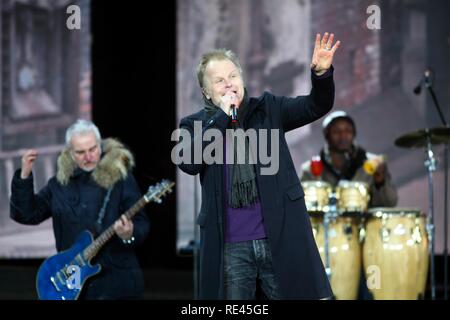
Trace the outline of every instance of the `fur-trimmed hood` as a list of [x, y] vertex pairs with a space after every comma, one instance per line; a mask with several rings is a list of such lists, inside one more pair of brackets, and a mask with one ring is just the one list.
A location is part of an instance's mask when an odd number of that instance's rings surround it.
[[[102, 140], [102, 157], [96, 168], [92, 171], [92, 177], [98, 185], [106, 189], [110, 188], [118, 181], [127, 177], [129, 171], [135, 166], [134, 158], [130, 151], [120, 142], [118, 140], [111, 138]], [[57, 161], [57, 181], [63, 185], [67, 185], [70, 179], [78, 167], [70, 155], [70, 151], [67, 147], [60, 154]]]

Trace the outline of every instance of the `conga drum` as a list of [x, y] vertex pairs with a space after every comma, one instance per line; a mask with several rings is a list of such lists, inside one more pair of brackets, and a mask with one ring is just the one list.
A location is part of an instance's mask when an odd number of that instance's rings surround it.
[[[329, 246], [328, 244], [330, 267], [331, 273], [330, 282], [335, 298], [339, 300], [353, 300], [357, 299], [361, 268], [361, 244], [359, 238], [359, 226], [360, 228], [359, 218], [351, 216], [338, 215], [340, 216], [330, 219], [328, 227], [328, 236]], [[325, 250], [325, 235], [323, 215], [314, 214], [310, 216], [314, 237], [324, 265], [326, 261]]]
[[368, 287], [376, 300], [413, 300], [424, 296], [429, 262], [428, 253], [428, 238], [426, 228], [426, 219], [419, 209], [409, 208], [374, 208], [369, 210], [369, 217], [366, 223], [366, 235], [363, 247], [363, 260]]
[[329, 183], [322, 181], [302, 181], [301, 183], [305, 194], [305, 202], [308, 212], [313, 213], [319, 213], [328, 211], [329, 199], [332, 191], [332, 187]]
[[[324, 265], [326, 267], [325, 237], [324, 214], [327, 213], [333, 216], [329, 221], [328, 228], [328, 245], [329, 265], [331, 273], [330, 282], [332, 289], [336, 299], [349, 300], [357, 299], [361, 265], [361, 244], [359, 238], [360, 219], [357, 215], [345, 214], [338, 214], [336, 203], [333, 203], [332, 199], [335, 195], [332, 193], [333, 189], [327, 182], [319, 181], [306, 181], [302, 183], [305, 194], [305, 201], [309, 214], [315, 240]], [[347, 196], [348, 201], [353, 201], [351, 196]], [[328, 212], [334, 208], [335, 212]]]
[[336, 188], [336, 196], [338, 204], [337, 204], [339, 212], [344, 213], [357, 213], [366, 212], [367, 210], [370, 198], [368, 184], [364, 182], [353, 181], [341, 180], [338, 184]]

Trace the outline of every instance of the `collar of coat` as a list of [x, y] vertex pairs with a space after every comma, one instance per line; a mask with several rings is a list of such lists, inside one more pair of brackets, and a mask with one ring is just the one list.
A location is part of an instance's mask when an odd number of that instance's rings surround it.
[[[92, 173], [93, 180], [100, 186], [106, 189], [110, 188], [117, 182], [126, 178], [129, 171], [135, 166], [133, 154], [120, 142], [115, 139], [109, 138], [102, 141], [102, 156], [100, 161]], [[77, 165], [70, 155], [70, 151], [67, 147], [60, 154], [57, 161], [57, 181], [63, 185], [67, 185], [76, 172], [78, 167]]]

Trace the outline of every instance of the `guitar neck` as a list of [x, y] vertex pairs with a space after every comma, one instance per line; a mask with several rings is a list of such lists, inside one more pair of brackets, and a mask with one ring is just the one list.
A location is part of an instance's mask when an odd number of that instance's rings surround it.
[[[93, 258], [108, 241], [113, 237], [115, 233], [114, 228], [114, 224], [113, 224], [105, 230], [101, 235], [94, 240], [92, 244], [87, 247], [83, 252], [83, 255], [87, 261]], [[148, 202], [146, 198], [147, 197], [143, 197], [123, 214], [129, 219], [132, 219]]]

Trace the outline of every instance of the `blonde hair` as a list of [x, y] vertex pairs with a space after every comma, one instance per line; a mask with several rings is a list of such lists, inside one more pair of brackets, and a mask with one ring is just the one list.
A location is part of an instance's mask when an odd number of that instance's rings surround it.
[[238, 58], [236, 54], [232, 50], [226, 49], [216, 49], [203, 54], [197, 67], [197, 77], [200, 88], [204, 88], [204, 74], [207, 66], [210, 61], [215, 60], [230, 60], [238, 69], [242, 77], [242, 69]]

